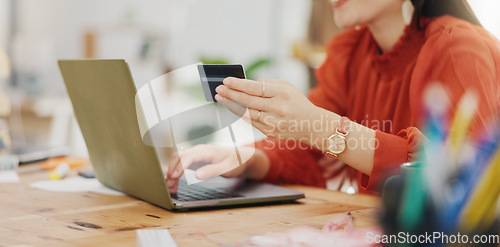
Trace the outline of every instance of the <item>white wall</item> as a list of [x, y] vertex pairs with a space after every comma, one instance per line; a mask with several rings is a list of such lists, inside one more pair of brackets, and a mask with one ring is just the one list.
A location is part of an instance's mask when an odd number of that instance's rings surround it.
[[0, 47], [1, 47], [5, 49], [6, 41], [7, 41], [9, 13], [8, 11], [9, 9], [9, 5], [8, 0], [0, 0]]
[[[3, 55], [3, 52], [6, 52], [6, 48], [7, 40], [9, 29], [8, 23], [9, 17], [9, 11], [8, 13], [9, 5], [8, 0], [0, 0], [0, 50]], [[7, 79], [0, 76], [0, 90], [6, 87], [7, 81]]]
[[[272, 57], [275, 62], [274, 67], [263, 72], [260, 76], [287, 79], [305, 90], [307, 76], [303, 66], [291, 59], [290, 43], [305, 36], [308, 19], [310, 0], [76, 0], [16, 0], [19, 5], [19, 28], [14, 49], [14, 66], [19, 69], [22, 81], [33, 88], [35, 93], [63, 93], [64, 89], [56, 64], [56, 59], [74, 59], [83, 57], [83, 35], [88, 30], [96, 30], [100, 35], [99, 44], [100, 57], [113, 58], [125, 58], [130, 62], [136, 82], [140, 84], [163, 73], [163, 61], [139, 61], [137, 57], [140, 47], [136, 43], [141, 40], [145, 34], [158, 36], [165, 41], [166, 48], [163, 58], [164, 62], [169, 62], [171, 69], [198, 62], [200, 56], [215, 58], [223, 58], [231, 62], [247, 64], [260, 57]], [[135, 37], [123, 38], [123, 36], [135, 36], [136, 41], [131, 41]], [[33, 82], [31, 78], [37, 78], [39, 82]]]

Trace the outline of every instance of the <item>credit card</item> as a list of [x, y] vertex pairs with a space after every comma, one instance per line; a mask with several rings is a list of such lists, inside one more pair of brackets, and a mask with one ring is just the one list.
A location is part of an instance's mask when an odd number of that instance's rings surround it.
[[242, 79], [246, 78], [243, 66], [241, 64], [221, 65], [213, 65], [208, 64], [204, 65], [198, 65], [198, 69], [206, 100], [210, 102], [216, 102], [215, 97], [216, 94], [215, 90], [219, 85], [223, 84], [223, 80], [228, 77], [233, 77]]

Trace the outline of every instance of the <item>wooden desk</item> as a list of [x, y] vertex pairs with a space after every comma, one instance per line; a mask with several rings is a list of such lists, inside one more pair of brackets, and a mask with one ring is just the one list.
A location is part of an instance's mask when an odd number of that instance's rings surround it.
[[19, 173], [22, 182], [18, 184], [0, 184], [0, 246], [136, 246], [136, 229], [147, 228], [168, 228], [179, 246], [211, 246], [206, 240], [196, 235], [185, 236], [186, 229], [197, 229], [224, 243], [233, 243], [251, 236], [264, 234], [270, 232], [282, 232], [298, 226], [308, 226], [319, 228], [334, 216], [352, 211], [355, 227], [368, 227], [377, 225], [376, 212], [380, 202], [377, 197], [362, 195], [351, 195], [303, 186], [286, 186], [305, 193], [306, 197], [295, 204], [247, 207], [206, 211], [184, 212], [171, 212], [127, 196], [114, 196], [91, 193], [71, 193], [42, 191], [28, 187], [31, 182], [47, 179], [49, 173], [40, 171], [36, 165], [20, 166]]

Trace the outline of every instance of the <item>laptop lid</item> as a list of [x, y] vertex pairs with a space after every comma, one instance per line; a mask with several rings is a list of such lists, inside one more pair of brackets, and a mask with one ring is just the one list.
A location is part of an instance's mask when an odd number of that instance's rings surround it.
[[141, 138], [137, 119], [135, 102], [136, 88], [128, 64], [123, 60], [60, 60], [59, 66], [81, 130], [88, 149], [89, 154], [97, 179], [105, 185], [156, 205], [168, 209], [173, 209], [172, 200], [168, 191], [159, 160], [155, 148], [145, 145]]

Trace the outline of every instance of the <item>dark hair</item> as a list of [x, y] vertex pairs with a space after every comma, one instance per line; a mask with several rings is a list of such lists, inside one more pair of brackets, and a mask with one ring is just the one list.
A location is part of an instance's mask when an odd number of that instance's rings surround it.
[[481, 26], [481, 24], [474, 13], [467, 1], [468, 0], [411, 0], [415, 8], [415, 19], [414, 19], [420, 28], [420, 17], [436, 17], [444, 15], [450, 15], [467, 21], [471, 23], [476, 25]]

